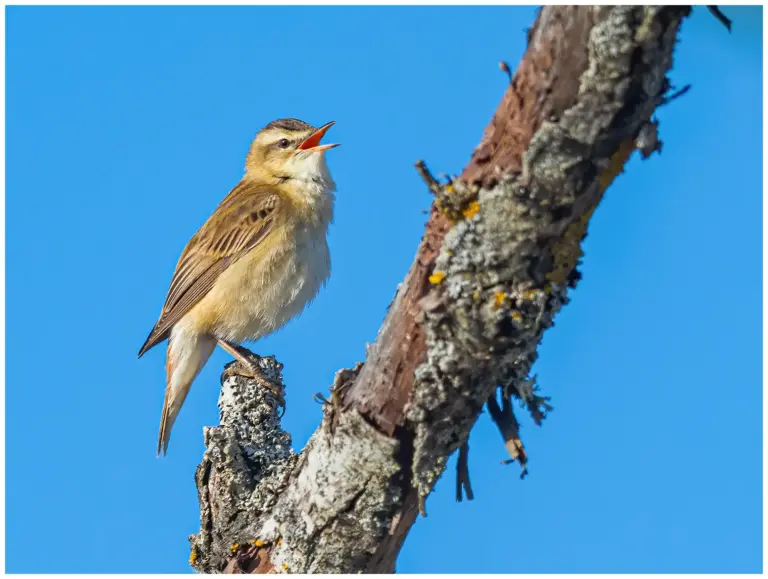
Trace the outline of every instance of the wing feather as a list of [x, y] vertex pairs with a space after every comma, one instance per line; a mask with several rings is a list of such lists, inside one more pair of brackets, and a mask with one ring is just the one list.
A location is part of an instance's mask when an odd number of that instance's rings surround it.
[[221, 274], [234, 262], [256, 246], [273, 231], [280, 214], [281, 198], [273, 189], [267, 186], [241, 182], [227, 196], [187, 245], [179, 260], [159, 319], [139, 352], [139, 357], [166, 338], [172, 326], [176, 323], [209, 292]]

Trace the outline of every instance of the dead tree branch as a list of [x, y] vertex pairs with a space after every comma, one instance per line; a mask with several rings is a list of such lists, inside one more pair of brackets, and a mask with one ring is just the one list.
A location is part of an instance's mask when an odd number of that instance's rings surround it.
[[[281, 429], [274, 399], [250, 381], [233, 376], [224, 380], [220, 403], [222, 425], [206, 430], [206, 453], [197, 473], [201, 512], [201, 531], [191, 537], [193, 567], [204, 572], [392, 572], [403, 541], [450, 457], [466, 440], [484, 404], [491, 399], [513, 459], [525, 460], [511, 413], [510, 398], [520, 399], [538, 422], [549, 410], [546, 399], [537, 395], [529, 375], [541, 337], [579, 279], [577, 268], [588, 223], [604, 192], [643, 138], [642, 150], [655, 151], [656, 126], [650, 117], [664, 98], [679, 26], [690, 7], [608, 6], [553, 6], [542, 8], [529, 34], [529, 46], [471, 160], [458, 179], [441, 185], [421, 165], [435, 199], [418, 253], [388, 312], [364, 365], [338, 374], [320, 426], [299, 456], [292, 453], [288, 435]], [[279, 363], [265, 358], [259, 362], [272, 381], [279, 380]], [[502, 407], [493, 394], [501, 388]]]

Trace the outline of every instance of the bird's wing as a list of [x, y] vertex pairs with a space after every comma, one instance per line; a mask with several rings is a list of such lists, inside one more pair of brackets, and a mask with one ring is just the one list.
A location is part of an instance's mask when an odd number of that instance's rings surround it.
[[139, 357], [166, 338], [169, 331], [188, 311], [208, 293], [222, 273], [234, 262], [256, 246], [273, 230], [283, 207], [280, 196], [270, 187], [241, 181], [229, 194], [189, 242], [179, 260], [159, 319], [139, 352]]

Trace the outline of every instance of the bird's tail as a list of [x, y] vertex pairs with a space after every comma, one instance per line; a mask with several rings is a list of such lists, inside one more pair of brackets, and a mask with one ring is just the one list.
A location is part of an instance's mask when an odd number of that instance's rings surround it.
[[157, 452], [158, 457], [166, 454], [172, 428], [194, 380], [211, 355], [215, 346], [215, 341], [210, 337], [190, 332], [177, 326], [172, 330], [168, 343], [166, 366], [167, 382], [160, 425]]

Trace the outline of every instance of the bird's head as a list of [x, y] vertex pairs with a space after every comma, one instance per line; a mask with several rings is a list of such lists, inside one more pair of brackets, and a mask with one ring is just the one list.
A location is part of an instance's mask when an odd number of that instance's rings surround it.
[[258, 133], [252, 144], [246, 160], [246, 175], [266, 181], [308, 181], [332, 183], [325, 160], [324, 152], [339, 145], [337, 144], [319, 144], [327, 130], [335, 123], [332, 121], [318, 128], [296, 119], [280, 119], [270, 123]]

